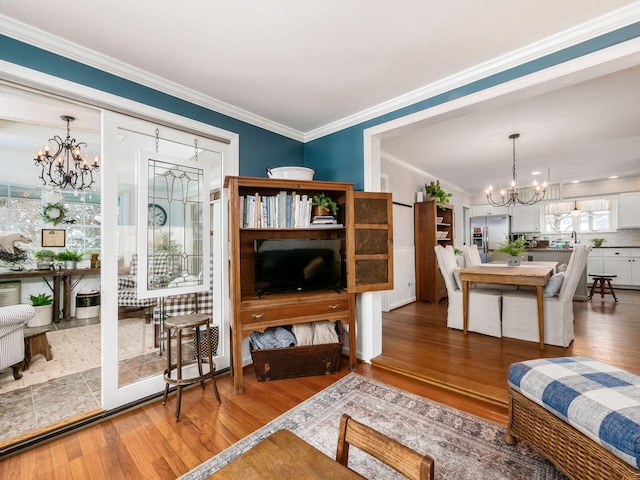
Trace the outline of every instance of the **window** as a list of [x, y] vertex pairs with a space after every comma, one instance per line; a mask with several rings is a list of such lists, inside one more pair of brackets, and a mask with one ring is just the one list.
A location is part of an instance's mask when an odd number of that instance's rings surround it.
[[[543, 233], [570, 233], [573, 231], [584, 233], [609, 232], [613, 231], [613, 222], [612, 224], [614, 202], [611, 199], [598, 199], [580, 200], [573, 202], [569, 202], [549, 203], [545, 205], [544, 216]], [[576, 215], [573, 214], [576, 208], [580, 213]]]
[[[34, 240], [32, 246], [34, 250], [39, 249], [41, 238], [40, 231], [46, 225], [41, 216], [44, 203], [48, 193], [40, 188], [27, 187], [5, 184], [0, 184], [0, 232], [17, 231]], [[67, 248], [82, 252], [100, 250], [100, 194], [92, 191], [82, 192], [70, 192], [62, 191], [63, 202], [67, 208], [67, 221], [54, 228], [62, 228], [66, 230]]]

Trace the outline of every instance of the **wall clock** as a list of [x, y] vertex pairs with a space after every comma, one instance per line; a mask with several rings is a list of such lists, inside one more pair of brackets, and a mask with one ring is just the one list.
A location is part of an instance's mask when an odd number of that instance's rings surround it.
[[148, 204], [148, 226], [165, 226], [167, 219], [167, 214], [164, 208], [157, 204]]

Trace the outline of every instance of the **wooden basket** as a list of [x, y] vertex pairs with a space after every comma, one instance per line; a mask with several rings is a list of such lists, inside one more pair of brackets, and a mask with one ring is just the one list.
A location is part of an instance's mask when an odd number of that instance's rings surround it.
[[576, 480], [592, 479], [613, 480], [617, 479], [632, 480], [640, 480], [640, 470], [634, 468], [545, 409], [509, 387], [509, 418], [508, 429], [505, 440], [509, 443], [506, 437], [510, 434], [526, 443], [552, 462], [556, 467], [569, 477]]
[[250, 350], [256, 375], [258, 381], [264, 381], [297, 377], [329, 374], [338, 372], [344, 341], [344, 331], [341, 321], [335, 321], [335, 327], [339, 339], [339, 343], [326, 344], [269, 349], [254, 349], [250, 343]]

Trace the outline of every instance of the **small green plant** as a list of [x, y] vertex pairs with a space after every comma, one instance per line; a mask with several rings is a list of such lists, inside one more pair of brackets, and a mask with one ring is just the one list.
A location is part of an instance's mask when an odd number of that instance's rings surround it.
[[43, 293], [36, 295], [30, 295], [30, 299], [32, 303], [32, 306], [44, 306], [49, 305], [53, 303], [53, 299], [50, 295]]
[[495, 251], [503, 253], [515, 257], [520, 257], [526, 250], [527, 245], [526, 240], [522, 237], [520, 237], [512, 242], [508, 242], [496, 249]]
[[63, 251], [58, 253], [55, 258], [60, 261], [74, 261], [76, 262], [82, 260], [83, 256], [81, 253], [76, 252], [69, 250], [65, 250]]
[[458, 249], [459, 248], [454, 248], [454, 253], [456, 256], [460, 255], [464, 255], [463, 254], [462, 250]]
[[597, 247], [601, 247], [604, 242], [605, 244], [606, 240], [607, 239], [599, 238], [594, 238], [590, 240], [593, 242], [594, 246]]
[[56, 253], [52, 250], [46, 249], [41, 249], [43, 250], [38, 250], [33, 253], [33, 256], [37, 259], [53, 259], [56, 257]]
[[333, 201], [330, 197], [325, 196], [322, 192], [320, 195], [315, 195], [312, 200], [312, 205], [318, 207], [319, 207], [331, 212], [334, 217], [337, 213], [338, 207], [337, 203]]
[[450, 193], [446, 193], [440, 186], [439, 179], [435, 182], [432, 181], [429, 185], [425, 184], [425, 191], [427, 196], [430, 196], [435, 199], [436, 202], [441, 209], [444, 209], [444, 205], [450, 203], [449, 199], [454, 195]]

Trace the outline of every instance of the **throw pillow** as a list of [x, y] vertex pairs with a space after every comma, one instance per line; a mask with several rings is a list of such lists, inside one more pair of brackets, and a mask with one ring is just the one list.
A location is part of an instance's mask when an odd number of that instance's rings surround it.
[[460, 268], [458, 267], [453, 270], [454, 285], [455, 284], [456, 285], [458, 290], [462, 290], [462, 282], [460, 276], [460, 271], [459, 273]]
[[560, 264], [557, 268], [557, 271], [558, 273], [563, 272], [565, 272], [568, 266], [566, 263], [562, 263], [564, 264]]
[[561, 288], [564, 277], [564, 272], [559, 272], [552, 276], [549, 280], [547, 284], [544, 288], [543, 296], [547, 298], [557, 296]]

